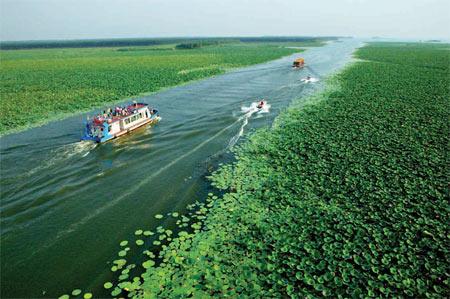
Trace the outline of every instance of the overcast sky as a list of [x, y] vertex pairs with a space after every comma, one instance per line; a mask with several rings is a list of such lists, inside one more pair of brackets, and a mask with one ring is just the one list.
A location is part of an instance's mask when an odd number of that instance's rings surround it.
[[201, 36], [242, 36], [287, 35], [305, 36], [318, 35], [329, 35], [369, 37], [374, 36], [424, 39], [433, 38], [450, 38], [450, 0], [263, 0], [0, 0], [0, 40], [82, 39], [125, 37]]

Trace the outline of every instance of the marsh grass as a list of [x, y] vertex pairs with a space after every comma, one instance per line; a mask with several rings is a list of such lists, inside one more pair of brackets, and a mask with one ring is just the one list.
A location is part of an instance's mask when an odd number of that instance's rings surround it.
[[60, 119], [74, 113], [113, 103], [173, 86], [223, 73], [228, 69], [260, 63], [291, 54], [300, 50], [281, 48], [277, 45], [253, 43], [251, 44], [230, 44], [205, 47], [200, 49], [167, 51], [167, 49], [156, 48], [151, 51], [120, 51], [116, 48], [54, 49], [45, 49], [0, 51], [2, 66], [0, 70], [0, 134], [17, 131], [29, 127], [45, 123], [51, 120]]

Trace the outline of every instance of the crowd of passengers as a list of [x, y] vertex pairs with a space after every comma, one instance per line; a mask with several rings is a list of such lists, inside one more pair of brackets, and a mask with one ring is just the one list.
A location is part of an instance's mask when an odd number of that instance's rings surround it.
[[103, 111], [103, 114], [100, 113], [96, 115], [96, 118], [99, 119], [110, 119], [114, 117], [121, 116], [126, 116], [130, 115], [135, 112], [135, 109], [129, 109], [129, 107], [124, 107], [116, 106], [114, 109], [110, 108], [106, 110]]
[[[106, 120], [110, 123], [112, 121], [114, 117], [122, 117], [131, 115], [137, 112], [138, 104], [134, 103], [133, 105], [125, 106], [116, 106], [114, 109], [110, 108], [94, 116], [94, 122], [99, 123], [101, 123]], [[151, 115], [155, 113], [157, 113], [157, 111], [151, 108], [150, 113]]]
[[105, 110], [101, 113], [97, 114], [94, 118], [96, 120], [102, 122], [105, 120], [112, 119], [113, 117], [126, 116], [130, 115], [136, 112], [136, 110], [133, 106], [137, 107], [137, 103], [129, 106], [116, 106], [114, 109], [110, 108], [106, 110]]

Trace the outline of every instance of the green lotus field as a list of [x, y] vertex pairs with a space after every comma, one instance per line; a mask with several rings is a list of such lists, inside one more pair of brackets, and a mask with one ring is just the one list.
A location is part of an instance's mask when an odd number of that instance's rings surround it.
[[[285, 48], [289, 43], [281, 47], [279, 43], [227, 43], [195, 49], [183, 50], [174, 50], [174, 45], [167, 45], [148, 47], [120, 48], [71, 48], [16, 50], [0, 51], [1, 64], [0, 73], [1, 90], [0, 113], [0, 134], [33, 125], [40, 124], [67, 114], [82, 111], [86, 111], [104, 104], [118, 101], [145, 93], [153, 92], [164, 88], [223, 73], [230, 68], [260, 63], [301, 51], [302, 50]], [[311, 42], [300, 43], [296, 45], [310, 45]]]
[[159, 250], [143, 252], [150, 257], [142, 266], [143, 276], [131, 278], [128, 274], [134, 265], [126, 266], [126, 259], [117, 260], [112, 270], [118, 273], [118, 281], [104, 285], [117, 297], [120, 293], [139, 298], [207, 298], [211, 297], [224, 298], [312, 298], [316, 297], [349, 298], [390, 297], [441, 298], [450, 292], [449, 262], [450, 258], [448, 224], [449, 220], [447, 150], [449, 142], [449, 78], [450, 54], [448, 45], [400, 44], [374, 43], [357, 50], [356, 57], [360, 59], [330, 81], [326, 92], [311, 98], [308, 105], [295, 105], [279, 116], [272, 130], [259, 130], [235, 152], [237, 162], [221, 167], [211, 178], [213, 184], [224, 193], [219, 197], [211, 193], [206, 202], [193, 205], [191, 215], [177, 217], [180, 231], [175, 233], [160, 227], [156, 233], [158, 239], [154, 243]]

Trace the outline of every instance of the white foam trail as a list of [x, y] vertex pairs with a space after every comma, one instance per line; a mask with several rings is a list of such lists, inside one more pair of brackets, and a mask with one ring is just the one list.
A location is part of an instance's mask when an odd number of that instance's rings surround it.
[[250, 117], [254, 114], [256, 113], [259, 115], [263, 113], [268, 113], [270, 109], [271, 105], [267, 104], [267, 103], [260, 109], [256, 106], [258, 106], [258, 102], [254, 102], [248, 107], [245, 106], [241, 107], [241, 111], [245, 113], [239, 120], [243, 120], [243, 122], [237, 134], [231, 138], [227, 147], [227, 149], [229, 149], [233, 147], [244, 133], [244, 129], [247, 125]]
[[57, 148], [50, 153], [51, 155], [50, 159], [46, 159], [44, 163], [30, 170], [25, 174], [29, 176], [41, 170], [49, 168], [53, 166], [58, 163], [80, 154], [85, 157], [89, 154], [91, 150], [95, 148], [97, 145], [96, 143], [89, 141], [79, 141], [79, 142], [67, 144]]
[[[239, 119], [239, 120], [244, 119], [243, 123], [240, 128], [240, 129], [236, 135], [231, 138], [228, 145], [226, 149], [230, 149], [231, 148], [236, 144], [239, 139], [243, 134], [244, 130], [244, 128], [248, 123], [248, 121], [249, 117], [255, 112], [250, 112], [248, 113]], [[251, 113], [250, 116], [246, 116], [250, 113]]]

